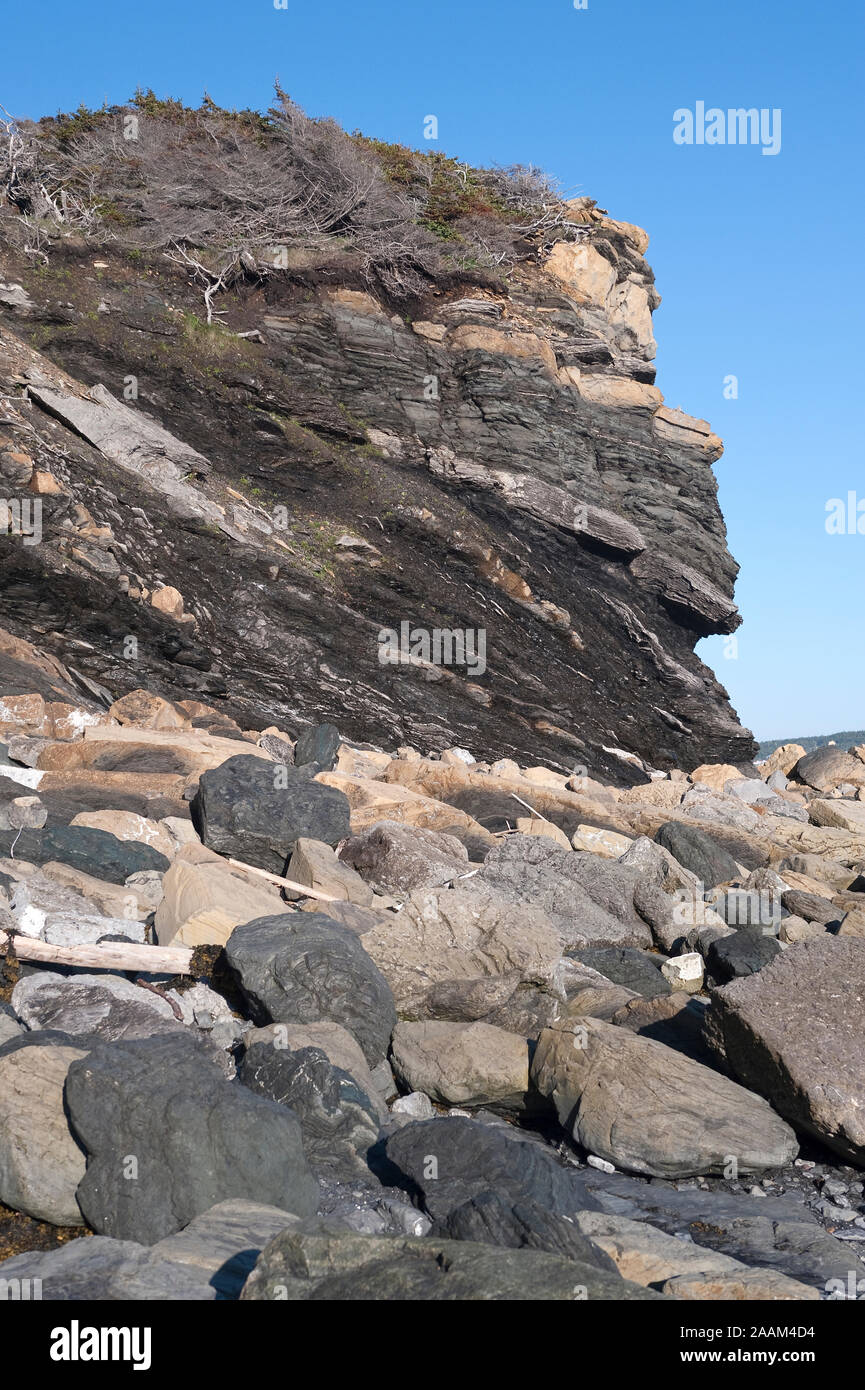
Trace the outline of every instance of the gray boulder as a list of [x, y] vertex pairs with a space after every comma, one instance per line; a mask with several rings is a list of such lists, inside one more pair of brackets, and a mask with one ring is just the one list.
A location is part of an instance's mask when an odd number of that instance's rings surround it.
[[849, 1162], [865, 1165], [865, 1042], [862, 1029], [862, 1001], [865, 996], [865, 940], [824, 934], [788, 947], [758, 973], [734, 980], [714, 992], [708, 1030], [710, 1039], [740, 1082], [762, 1095], [794, 1125], [815, 1136]]
[[192, 819], [203, 843], [214, 851], [281, 875], [298, 839], [304, 836], [334, 846], [349, 835], [349, 802], [343, 793], [315, 781], [307, 772], [288, 765], [271, 763], [252, 755], [239, 755], [201, 774], [197, 793], [191, 805]]
[[312, 1169], [343, 1180], [370, 1176], [364, 1156], [379, 1137], [378, 1110], [375, 1101], [361, 1090], [353, 1076], [332, 1064], [320, 1048], [308, 1046], [294, 1052], [261, 1040], [247, 1048], [238, 1070], [238, 1079], [254, 1092], [289, 1108], [301, 1123], [304, 1152]]
[[285, 1231], [265, 1248], [241, 1295], [243, 1301], [300, 1300], [331, 1301], [560, 1301], [654, 1299], [660, 1296], [590, 1264], [529, 1248], [513, 1249], [433, 1238], [377, 1237], [310, 1227]]
[[75, 1194], [85, 1171], [85, 1154], [70, 1132], [64, 1108], [64, 1085], [70, 1064], [87, 1056], [86, 1051], [69, 1046], [21, 1046], [0, 1054], [0, 1203], [42, 1221], [65, 1227], [85, 1224]]
[[225, 947], [226, 957], [258, 1023], [304, 1024], [327, 1020], [343, 1025], [358, 1041], [370, 1067], [385, 1059], [396, 1018], [393, 996], [387, 981], [354, 932], [319, 913], [300, 913], [293, 917], [281, 915], [259, 918], [234, 929]]
[[661, 826], [655, 836], [656, 842], [663, 848], [668, 850], [682, 866], [694, 875], [706, 888], [730, 881], [738, 876], [739, 871], [737, 862], [727, 850], [699, 828], [672, 821]]
[[12, 1001], [15, 1011], [30, 1030], [53, 1029], [75, 1036], [93, 1037], [109, 1042], [121, 1039], [131, 1040], [162, 1034], [185, 1033], [185, 1025], [176, 1016], [169, 1001], [119, 975], [83, 973], [67, 976], [48, 971], [41, 971], [22, 978], [14, 987]]
[[65, 1094], [72, 1129], [87, 1154], [87, 1170], [76, 1192], [82, 1213], [97, 1233], [150, 1245], [179, 1229], [217, 1203], [234, 1197], [264, 1203], [301, 1217], [314, 1212], [319, 1189], [303, 1155], [300, 1125], [291, 1112], [224, 1078], [219, 1069], [186, 1037], [154, 1037], [99, 1047], [69, 1068]]
[[795, 1158], [798, 1148], [793, 1132], [762, 1099], [685, 1055], [627, 1029], [595, 1019], [543, 1031], [532, 1062], [532, 1081], [539, 1092], [553, 1101], [562, 1126], [583, 1149], [629, 1171], [664, 1178], [725, 1173], [733, 1157], [742, 1173], [780, 1167]]
[[341, 860], [351, 866], [368, 882], [389, 893], [403, 893], [451, 882], [457, 875], [469, 872], [468, 854], [462, 843], [451, 835], [390, 821], [382, 821], [361, 834], [352, 837], [341, 850]]

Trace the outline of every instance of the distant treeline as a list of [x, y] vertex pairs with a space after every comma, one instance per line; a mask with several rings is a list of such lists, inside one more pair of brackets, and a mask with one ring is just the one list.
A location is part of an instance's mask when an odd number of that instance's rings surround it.
[[786, 743], [795, 743], [805, 748], [806, 752], [829, 743], [834, 743], [846, 749], [853, 745], [865, 743], [865, 730], [843, 731], [825, 735], [768, 740], [760, 741], [758, 759], [765, 759], [778, 747]]

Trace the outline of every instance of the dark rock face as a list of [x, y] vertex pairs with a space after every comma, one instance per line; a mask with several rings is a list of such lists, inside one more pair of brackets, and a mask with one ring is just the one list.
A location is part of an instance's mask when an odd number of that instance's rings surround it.
[[735, 978], [753, 974], [761, 970], [782, 952], [782, 948], [773, 935], [765, 935], [761, 930], [746, 927], [739, 930], [733, 935], [712, 941], [707, 951], [707, 964], [710, 975], [719, 983], [726, 983]]
[[201, 776], [198, 791], [192, 805], [192, 815], [202, 840], [208, 848], [281, 875], [298, 838], [307, 837], [334, 846], [349, 833], [349, 804], [343, 793], [318, 783], [291, 765], [272, 764], [248, 754], [232, 758]]
[[516, 1249], [528, 1248], [542, 1250], [586, 1263], [614, 1273], [616, 1268], [611, 1258], [597, 1247], [571, 1222], [530, 1201], [509, 1203], [494, 1192], [484, 1192], [454, 1210], [433, 1229], [432, 1235]]
[[737, 877], [738, 871], [737, 864], [730, 853], [711, 836], [695, 827], [675, 822], [669, 822], [660, 827], [655, 837], [656, 842], [666, 849], [687, 869], [694, 874], [708, 888]]
[[[659, 767], [747, 761], [756, 750], [717, 680], [693, 653], [698, 636], [735, 628], [734, 579], [712, 468], [722, 446], [705, 423], [666, 407], [654, 387], [653, 276], [637, 242], [608, 219], [583, 233], [602, 290], [587, 294], [566, 242], [500, 276], [468, 271], [435, 285], [408, 307], [369, 296], [351, 260], [239, 287], [225, 304], [226, 326], [261, 338], [213, 340], [220, 367], [184, 335], [183, 318], [202, 313], [198, 288], [161, 256], [138, 264], [104, 246], [97, 332], [92, 289], [76, 250], [58, 241], [46, 267], [35, 267], [12, 234], [3, 268], [29, 295], [28, 310], [0, 305], [0, 391], [14, 399], [24, 373], [40, 372], [16, 445], [58, 476], [64, 492], [44, 497], [42, 545], [1, 538], [0, 622], [24, 636], [36, 625], [81, 675], [116, 694], [144, 685], [175, 697], [218, 697], [244, 723], [297, 731], [294, 710], [320, 722], [311, 756], [320, 763], [329, 721], [348, 737], [437, 748], [465, 744], [478, 756], [516, 755], [569, 769], [577, 761], [619, 784], [642, 775], [609, 749], [622, 748]], [[486, 668], [380, 663], [379, 633], [404, 621], [425, 630], [485, 632]], [[140, 601], [155, 572], [180, 591], [198, 626], [182, 626]], [[78, 502], [110, 536], [78, 537], [63, 525]], [[118, 362], [140, 380], [139, 401], [123, 405]], [[183, 530], [183, 543], [166, 552], [165, 526]], [[21, 341], [22, 331], [39, 333], [39, 354]], [[123, 658], [128, 636], [139, 642], [136, 662]]]
[[311, 1023], [326, 1019], [341, 1024], [358, 1040], [370, 1067], [385, 1059], [396, 1016], [392, 993], [385, 979], [352, 931], [320, 913], [302, 913], [295, 918], [282, 916], [261, 918], [234, 929], [226, 946], [226, 957], [237, 976], [242, 991], [261, 1022]]
[[64, 825], [36, 830], [28, 829], [20, 832], [14, 831], [0, 832], [0, 855], [7, 857], [14, 843], [16, 857], [40, 865], [54, 861], [69, 865], [102, 880], [122, 884], [134, 873], [153, 870], [161, 873], [167, 871], [170, 861], [152, 846], [129, 840], [121, 840], [105, 831], [85, 826]]
[[321, 770], [330, 770], [335, 764], [341, 739], [338, 729], [330, 722], [303, 731], [298, 737], [294, 752], [294, 762], [299, 767], [314, 763]]
[[381, 1173], [382, 1180], [403, 1183], [435, 1221], [445, 1220], [453, 1210], [490, 1189], [504, 1200], [515, 1203], [529, 1201], [562, 1216], [593, 1204], [586, 1201], [577, 1173], [560, 1165], [548, 1149], [505, 1126], [461, 1117], [450, 1117], [411, 1123], [388, 1138], [384, 1144], [387, 1166]]
[[293, 1052], [266, 1042], [257, 1042], [247, 1050], [238, 1071], [239, 1080], [255, 1092], [289, 1108], [301, 1122], [304, 1152], [312, 1168], [338, 1179], [350, 1180], [359, 1176], [369, 1179], [369, 1172], [363, 1156], [378, 1138], [379, 1126], [375, 1104], [349, 1073], [331, 1064], [321, 1049], [310, 1046]]
[[65, 1092], [72, 1130], [87, 1154], [87, 1170], [78, 1188], [78, 1201], [88, 1222], [99, 1234], [151, 1244], [175, 1232], [217, 1203], [235, 1197], [266, 1203], [301, 1217], [311, 1215], [317, 1204], [318, 1187], [303, 1155], [300, 1126], [293, 1113], [229, 1081], [185, 1037], [167, 1036], [101, 1046], [69, 1069]]
[[607, 978], [648, 999], [671, 994], [671, 986], [659, 969], [663, 958], [635, 949], [584, 949], [571, 953], [580, 961], [598, 971]]

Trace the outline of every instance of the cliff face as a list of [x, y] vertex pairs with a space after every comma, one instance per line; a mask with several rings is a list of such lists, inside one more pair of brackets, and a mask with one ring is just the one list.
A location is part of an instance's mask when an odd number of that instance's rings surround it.
[[[756, 748], [714, 676], [693, 654], [699, 636], [735, 630], [734, 561], [728, 553], [712, 469], [722, 446], [707, 424], [666, 407], [654, 381], [651, 311], [658, 305], [643, 232], [580, 200], [572, 208], [577, 231], [541, 246], [501, 276], [484, 271], [432, 278], [425, 292], [398, 303], [372, 291], [354, 256], [299, 257], [282, 275], [240, 283], [220, 301], [225, 325], [203, 326], [200, 292], [180, 267], [157, 255], [135, 255], [62, 229], [52, 235], [47, 261], [26, 253], [18, 219], [10, 209], [0, 221], [0, 386], [4, 399], [0, 464], [7, 503], [41, 495], [41, 541], [0, 535], [0, 624], [37, 641], [113, 697], [143, 685], [174, 698], [218, 699], [247, 726], [276, 724], [295, 734], [305, 723], [331, 718], [345, 735], [436, 750], [461, 743], [478, 756], [513, 756], [620, 781], [644, 780], [643, 769], [749, 760]], [[422, 639], [382, 665], [380, 634], [412, 630], [484, 633], [486, 663], [436, 665]], [[180, 591], [186, 608], [160, 612], [150, 601], [162, 585]]]

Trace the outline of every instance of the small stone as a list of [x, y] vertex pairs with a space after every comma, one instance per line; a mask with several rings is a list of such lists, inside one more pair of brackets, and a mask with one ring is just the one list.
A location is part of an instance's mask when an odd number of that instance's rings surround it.
[[680, 990], [690, 993], [696, 993], [702, 988], [704, 973], [704, 963], [701, 955], [695, 951], [667, 959], [661, 967], [661, 973], [670, 983], [674, 991]]

